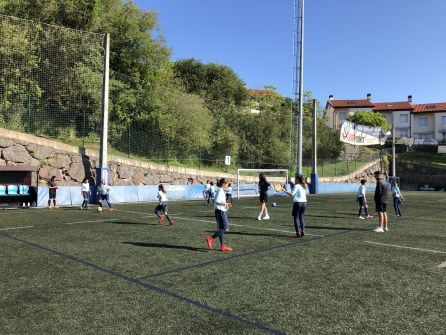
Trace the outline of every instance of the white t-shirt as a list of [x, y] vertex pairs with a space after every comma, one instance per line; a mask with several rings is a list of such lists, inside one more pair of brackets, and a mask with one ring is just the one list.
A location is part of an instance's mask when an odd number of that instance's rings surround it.
[[[223, 211], [227, 211], [226, 202], [226, 195], [225, 191], [221, 188], [217, 188], [214, 199], [214, 209], [217, 209]], [[219, 204], [217, 203], [221, 203], [224, 205]]]
[[81, 191], [84, 192], [89, 192], [90, 190], [90, 185], [87, 181], [87, 183], [82, 183], [81, 186]]
[[99, 186], [97, 190], [98, 190], [98, 191], [101, 195], [105, 195], [109, 192], [110, 188], [110, 187], [106, 185], [101, 185], [103, 186]]
[[295, 184], [291, 192], [293, 196], [293, 202], [307, 202], [306, 195], [306, 189], [305, 189], [299, 184]]
[[365, 197], [366, 192], [366, 188], [365, 185], [363, 185], [361, 184], [358, 190], [357, 195], [359, 197]]
[[165, 192], [159, 191], [158, 192], [157, 199], [158, 197], [159, 201], [163, 202], [167, 202], [168, 201], [167, 196], [167, 194]]

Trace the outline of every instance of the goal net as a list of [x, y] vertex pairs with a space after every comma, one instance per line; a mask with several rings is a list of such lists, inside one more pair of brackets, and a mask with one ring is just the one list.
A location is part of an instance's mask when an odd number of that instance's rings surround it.
[[269, 192], [274, 193], [280, 192], [282, 188], [289, 180], [289, 173], [287, 169], [237, 169], [237, 199], [243, 197], [254, 196], [258, 194], [258, 177], [260, 173], [264, 173], [268, 181], [272, 186]]

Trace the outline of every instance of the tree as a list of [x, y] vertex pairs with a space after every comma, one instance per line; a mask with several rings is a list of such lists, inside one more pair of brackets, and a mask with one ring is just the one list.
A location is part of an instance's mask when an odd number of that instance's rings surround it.
[[374, 127], [381, 127], [385, 133], [386, 132], [389, 131], [392, 127], [381, 113], [372, 111], [359, 111], [353, 114], [346, 119], [356, 124]]

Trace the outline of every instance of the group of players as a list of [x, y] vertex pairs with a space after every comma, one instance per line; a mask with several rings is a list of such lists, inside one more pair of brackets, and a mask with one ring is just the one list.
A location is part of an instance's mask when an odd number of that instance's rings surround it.
[[[101, 181], [96, 191], [98, 207], [97, 206], [98, 211], [103, 211], [103, 200], [107, 203], [109, 211], [113, 211], [114, 210], [110, 201], [110, 187]], [[52, 177], [48, 183], [49, 194], [48, 205], [49, 209], [59, 208], [56, 202], [56, 194], [58, 187], [56, 183], [56, 176], [52, 176]], [[80, 208], [82, 210], [87, 210], [91, 193], [90, 185], [88, 179], [89, 178], [84, 178], [81, 184], [81, 194], [83, 198], [82, 204]]]
[[[213, 201], [214, 210], [217, 226], [217, 231], [212, 235], [206, 236], [205, 240], [209, 249], [213, 251], [213, 243], [214, 239], [219, 238], [221, 251], [233, 251], [231, 247], [225, 244], [225, 234], [229, 229], [229, 225], [227, 213], [228, 209], [233, 206], [232, 193], [232, 186], [230, 182], [224, 178], [217, 181], [216, 188], [212, 181], [207, 181], [203, 195], [207, 206]], [[300, 237], [304, 236], [304, 214], [306, 206], [306, 185], [305, 178], [301, 175], [296, 175], [296, 184], [292, 184], [291, 192], [283, 188], [283, 191], [293, 198], [293, 208], [292, 213], [294, 225], [296, 232], [296, 237]], [[155, 208], [154, 212], [158, 219], [157, 223], [161, 223], [166, 219], [169, 225], [173, 225], [174, 221], [168, 213], [168, 200], [166, 191], [163, 184], [159, 184], [157, 193], [158, 203]], [[270, 219], [267, 203], [268, 201], [268, 191], [271, 187], [263, 173], [259, 177], [258, 187], [259, 191], [260, 211], [257, 220], [266, 220]], [[98, 207], [98, 211], [103, 211], [103, 200], [107, 203], [109, 211], [114, 210], [110, 201], [110, 187], [101, 181], [96, 191]], [[91, 192], [90, 185], [88, 178], [84, 178], [81, 184], [81, 192], [83, 199], [80, 209], [84, 210], [88, 209]], [[48, 183], [49, 193], [48, 208], [59, 208], [56, 204], [56, 191], [58, 187], [55, 180], [56, 178], [54, 175]]]
[[[209, 179], [206, 183], [203, 195], [207, 206], [213, 201], [217, 230], [213, 235], [207, 235], [205, 239], [208, 249], [213, 250], [213, 240], [219, 238], [221, 251], [233, 251], [232, 247], [225, 244], [225, 234], [229, 229], [227, 210], [233, 206], [232, 195], [232, 185], [226, 178], [219, 179], [216, 186]], [[307, 203], [306, 195], [307, 191], [306, 179], [303, 175], [297, 174], [294, 184], [290, 183], [291, 187], [290, 191], [282, 187], [284, 193], [293, 198], [292, 214], [296, 237], [303, 237], [305, 233], [304, 215]], [[374, 232], [383, 232], [388, 231], [388, 224], [386, 208], [387, 202], [387, 186], [383, 174], [378, 171], [374, 173], [377, 183], [374, 198], [379, 219], [378, 227]], [[173, 225], [174, 221], [168, 213], [168, 202], [167, 193], [163, 184], [159, 184], [157, 193], [158, 203], [154, 211], [158, 219], [158, 223], [162, 223], [166, 219], [169, 225]], [[268, 211], [268, 191], [271, 187], [262, 172], [259, 176], [258, 186], [260, 205], [260, 211], [257, 220], [266, 220], [270, 219]], [[368, 208], [365, 191], [366, 180], [363, 179], [357, 193], [357, 200], [359, 204], [358, 219], [369, 219], [373, 218], [368, 212]], [[103, 210], [103, 200], [107, 203], [109, 211], [114, 210], [110, 201], [110, 187], [101, 181], [96, 191], [98, 207], [98, 212]], [[393, 202], [396, 216], [401, 217], [400, 203], [404, 198], [395, 180], [392, 184]], [[80, 209], [87, 210], [91, 193], [89, 180], [85, 177], [81, 184], [81, 193], [84, 198]], [[48, 208], [58, 208], [56, 201], [56, 179], [54, 175], [48, 183], [49, 191]], [[361, 216], [363, 208], [365, 212], [366, 218]]]

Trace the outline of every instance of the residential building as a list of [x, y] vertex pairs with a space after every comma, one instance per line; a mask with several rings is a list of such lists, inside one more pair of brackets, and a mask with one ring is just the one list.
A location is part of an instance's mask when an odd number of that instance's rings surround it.
[[380, 112], [394, 128], [396, 137], [431, 138], [441, 142], [446, 142], [446, 102], [439, 103], [417, 104], [412, 104], [412, 96], [409, 95], [407, 101], [391, 102], [372, 102], [371, 98], [371, 94], [367, 94], [367, 99], [347, 100], [336, 100], [330, 95], [326, 105], [326, 122], [329, 127], [333, 129], [339, 129], [343, 121], [349, 116], [359, 111], [371, 111]]

